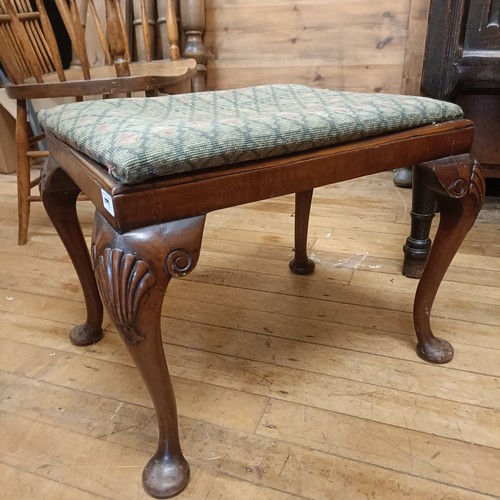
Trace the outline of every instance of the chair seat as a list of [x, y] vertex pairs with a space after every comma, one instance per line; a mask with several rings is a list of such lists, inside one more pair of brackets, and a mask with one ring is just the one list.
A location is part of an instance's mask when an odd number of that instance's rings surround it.
[[353, 141], [357, 139], [460, 118], [463, 112], [457, 105], [427, 98], [386, 94], [364, 94], [317, 89], [299, 85], [267, 85], [242, 89], [146, 98], [113, 99], [73, 103], [39, 112], [39, 120], [46, 130], [104, 166], [117, 181], [124, 184], [135, 184], [153, 178], [275, 156]]

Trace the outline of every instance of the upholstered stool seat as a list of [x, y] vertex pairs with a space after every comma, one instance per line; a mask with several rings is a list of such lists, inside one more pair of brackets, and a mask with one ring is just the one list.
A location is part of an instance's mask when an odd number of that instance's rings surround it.
[[315, 89], [300, 85], [267, 85], [243, 89], [146, 98], [102, 100], [70, 104], [42, 111], [38, 117], [46, 130], [107, 168], [110, 174], [121, 183], [128, 184], [141, 182], [151, 178], [288, 154], [351, 141], [362, 138], [455, 119], [462, 116], [462, 110], [455, 104], [419, 97], [382, 94], [364, 94]]
[[[433, 335], [430, 323], [432, 305], [444, 273], [476, 217], [484, 198], [484, 179], [479, 166], [470, 156], [474, 128], [456, 105], [419, 97], [339, 92], [314, 89], [298, 85], [271, 85], [237, 90], [134, 99], [112, 99], [69, 104], [39, 113], [46, 132], [51, 158], [43, 172], [41, 188], [43, 202], [70, 255], [82, 284], [87, 308], [87, 321], [73, 329], [69, 337], [78, 346], [98, 341], [102, 337], [103, 301], [135, 362], [152, 397], [158, 418], [159, 434], [158, 449], [143, 470], [144, 487], [154, 497], [168, 497], [184, 489], [189, 477], [189, 466], [182, 453], [179, 440], [175, 399], [161, 341], [160, 320], [163, 298], [171, 278], [184, 276], [194, 269], [199, 257], [206, 214], [215, 210], [295, 192], [295, 252], [289, 267], [296, 274], [310, 274], [315, 267], [307, 252], [307, 228], [313, 188], [414, 164], [414, 197], [411, 234], [405, 245], [405, 256], [413, 275], [422, 275], [416, 292], [413, 313], [419, 356], [428, 361], [444, 364], [453, 358], [452, 344]], [[75, 203], [81, 190], [97, 207], [90, 255], [78, 222]], [[437, 199], [441, 221], [430, 253], [429, 229]]]

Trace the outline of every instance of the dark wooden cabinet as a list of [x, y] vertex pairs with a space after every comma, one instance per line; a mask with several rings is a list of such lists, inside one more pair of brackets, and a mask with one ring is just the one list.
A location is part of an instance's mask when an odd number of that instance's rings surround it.
[[453, 100], [463, 107], [466, 116], [476, 123], [476, 132], [473, 149], [473, 153], [481, 163], [487, 177], [500, 177], [500, 0], [432, 0], [431, 3], [422, 82], [422, 90], [425, 95], [442, 99]]

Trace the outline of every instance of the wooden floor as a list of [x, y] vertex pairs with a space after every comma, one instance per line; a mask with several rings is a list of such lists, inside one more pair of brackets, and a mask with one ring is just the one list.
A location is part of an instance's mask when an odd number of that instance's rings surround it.
[[[316, 191], [309, 245], [318, 268], [312, 277], [293, 276], [286, 265], [292, 254], [293, 200], [290, 196], [210, 214], [199, 266], [189, 277], [171, 282], [163, 314], [164, 341], [176, 392], [184, 452], [192, 467], [191, 483], [178, 499], [426, 499], [475, 499], [500, 498], [500, 203], [489, 203], [465, 242], [443, 284], [434, 311], [434, 330], [455, 344], [456, 358], [449, 365], [433, 367], [415, 356], [411, 309], [416, 281], [401, 277], [401, 247], [408, 232], [410, 192], [393, 187], [390, 172]], [[3, 174], [0, 179], [0, 495], [2, 499], [144, 499], [140, 471], [156, 447], [156, 423], [150, 400], [115, 330], [107, 319], [104, 341], [90, 348], [74, 348], [67, 339], [69, 328], [84, 318], [84, 306], [75, 273], [40, 204], [33, 206], [28, 246], [16, 246], [15, 178]], [[92, 215], [90, 203], [82, 202], [80, 208], [85, 233], [90, 235]]]

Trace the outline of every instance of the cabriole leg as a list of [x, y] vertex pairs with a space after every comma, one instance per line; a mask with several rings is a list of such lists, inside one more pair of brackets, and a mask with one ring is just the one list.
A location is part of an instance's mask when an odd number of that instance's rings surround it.
[[453, 347], [447, 341], [434, 337], [430, 324], [430, 314], [437, 291], [447, 269], [466, 235], [472, 226], [484, 202], [485, 184], [482, 172], [478, 164], [468, 155], [461, 155], [418, 165], [430, 191], [435, 193], [440, 211], [440, 223], [416, 293], [414, 305], [414, 322], [418, 340], [417, 352], [420, 357], [433, 363], [446, 363], [453, 358]]
[[81, 229], [76, 210], [76, 203], [80, 190], [50, 156], [41, 174], [40, 190], [43, 203], [47, 213], [66, 249], [73, 263], [82, 287], [87, 310], [87, 318], [84, 324], [74, 327], [70, 333], [70, 339], [72, 343], [79, 346], [88, 345], [96, 342], [102, 338], [103, 307], [96, 284], [91, 264], [90, 257], [86, 242]]
[[294, 257], [289, 263], [290, 270], [296, 274], [303, 275], [311, 274], [314, 270], [315, 266], [314, 262], [307, 256], [307, 237], [311, 203], [313, 194], [313, 189], [295, 194], [295, 249]]
[[199, 255], [204, 224], [204, 216], [147, 227], [119, 234], [96, 212], [92, 250], [96, 279], [105, 304], [133, 359], [150, 393], [157, 415], [159, 430], [159, 442], [157, 451], [144, 468], [143, 475], [144, 488], [151, 495], [158, 498], [165, 498], [180, 492], [187, 484], [189, 477], [189, 466], [182, 453], [179, 441], [176, 403], [163, 349], [160, 326], [161, 307], [167, 286], [172, 276], [184, 276], [195, 267]]

